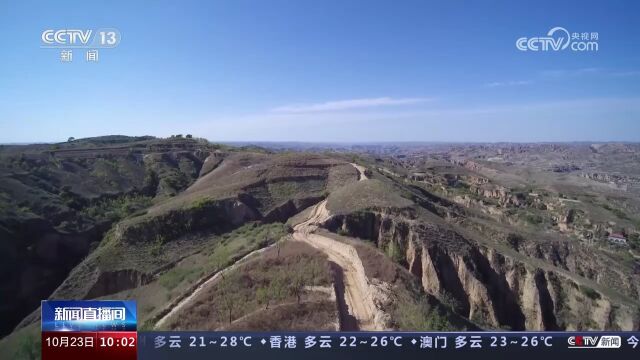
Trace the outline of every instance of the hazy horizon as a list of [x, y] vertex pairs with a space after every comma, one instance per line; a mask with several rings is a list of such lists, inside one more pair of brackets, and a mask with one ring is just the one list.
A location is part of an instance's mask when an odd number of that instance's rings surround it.
[[[462, 144], [491, 144], [495, 145], [506, 144], [640, 144], [640, 141], [629, 141], [607, 140], [602, 141], [590, 140], [560, 141], [449, 141], [445, 140], [433, 141], [396, 141], [392, 140], [376, 141], [306, 141], [284, 140], [228, 140], [220, 141], [213, 139], [204, 139], [212, 143], [238, 146], [267, 144], [272, 145], [285, 145], [290, 144], [304, 146], [314, 146], [319, 145], [323, 146], [336, 145], [344, 146], [347, 145], [357, 145], [361, 146], [370, 145], [439, 145]], [[69, 140], [62, 140], [58, 141], [45, 141], [39, 142], [35, 141], [19, 142], [0, 142], [0, 145], [30, 145], [66, 143]], [[74, 140], [81, 140], [91, 138], [107, 136], [128, 136], [132, 137], [151, 136], [161, 139], [170, 137], [165, 137], [149, 135], [138, 135], [111, 134], [107, 135], [92, 136], [85, 138], [74, 138]], [[202, 138], [195, 134], [191, 134], [195, 138]]]
[[[482, 3], [439, 1], [312, 1], [187, 1], [178, 5], [164, 2], [151, 5], [119, 0], [107, 5], [68, 0], [36, 5], [29, 0], [6, 3], [0, 13], [0, 31], [13, 35], [5, 39], [6, 54], [0, 60], [0, 128], [0, 142], [45, 142], [115, 133], [129, 134], [148, 133], [164, 137], [177, 133], [189, 133], [217, 141], [278, 141], [295, 140], [309, 142], [443, 141], [468, 142], [640, 141], [640, 28], [637, 24], [640, 2], [603, 2], [594, 7], [581, 1], [496, 1], [493, 7]], [[79, 50], [72, 63], [62, 63], [60, 49], [39, 48], [44, 29], [95, 29], [117, 27], [123, 39], [114, 49], [100, 49], [100, 62], [88, 63]], [[523, 52], [516, 47], [516, 39], [545, 36], [552, 27], [563, 27], [571, 36], [596, 38], [598, 51]], [[565, 16], [579, 8], [580, 16]]]

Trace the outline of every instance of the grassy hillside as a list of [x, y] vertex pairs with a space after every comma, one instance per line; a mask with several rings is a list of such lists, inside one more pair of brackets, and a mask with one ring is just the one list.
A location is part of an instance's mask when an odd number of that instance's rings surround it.
[[[286, 241], [225, 275], [214, 285], [195, 299], [193, 303], [172, 319], [167, 328], [178, 330], [191, 329], [211, 330], [222, 329], [249, 330], [260, 330], [251, 326], [257, 326], [274, 330], [334, 330], [337, 319], [335, 302], [323, 292], [308, 290], [313, 287], [331, 287], [331, 270], [325, 256], [304, 243], [292, 241]], [[304, 316], [310, 313], [310, 309], [317, 310], [313, 317]], [[272, 317], [274, 311], [282, 311], [278, 316]], [[280, 309], [294, 310], [284, 312]]]
[[[257, 152], [233, 151], [227, 154], [212, 151], [206, 161], [215, 163], [201, 176], [198, 167], [183, 165], [183, 160], [197, 155], [178, 153], [150, 153], [142, 157], [144, 166], [158, 176], [153, 182], [158, 190], [153, 198], [145, 195], [127, 195], [111, 200], [102, 200], [82, 209], [81, 213], [116, 222], [92, 253], [75, 268], [53, 294], [52, 298], [92, 298], [109, 295], [153, 283], [156, 276], [168, 270], [171, 275], [175, 264], [192, 254], [201, 252], [218, 238], [249, 222], [257, 221], [263, 224], [286, 220], [295, 213], [321, 199], [332, 190], [357, 179], [357, 173], [349, 164], [322, 156], [299, 154], [272, 154]], [[215, 270], [211, 266], [178, 273], [174, 277], [193, 279], [198, 273]], [[175, 195], [163, 189], [163, 178], [166, 183], [180, 184], [177, 188], [193, 183]], [[255, 242], [257, 246], [264, 246], [275, 239], [268, 237]], [[171, 283], [170, 275], [160, 275], [164, 283]], [[242, 254], [244, 249], [239, 249], [236, 255]], [[163, 172], [163, 167], [171, 170]]]
[[377, 179], [371, 179], [349, 184], [331, 193], [328, 198], [327, 207], [329, 211], [335, 214], [340, 214], [372, 208], [406, 208], [415, 204], [407, 198], [408, 194], [388, 183]]
[[195, 181], [204, 160], [217, 147], [191, 139], [157, 139], [150, 137], [107, 136], [98, 138], [83, 139], [57, 144], [0, 146], [0, 233], [2, 237], [0, 244], [0, 275], [5, 279], [0, 286], [0, 291], [8, 296], [0, 297], [0, 313], [5, 321], [0, 328], [0, 334], [6, 334], [25, 315], [36, 308], [40, 300], [47, 297], [65, 278], [71, 269], [96, 246], [113, 223], [130, 216], [141, 214], [156, 201], [181, 191]]

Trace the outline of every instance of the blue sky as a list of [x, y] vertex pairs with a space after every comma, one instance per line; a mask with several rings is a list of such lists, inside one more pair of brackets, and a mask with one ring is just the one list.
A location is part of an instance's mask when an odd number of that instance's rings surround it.
[[[66, 1], [44, 2], [0, 1], [0, 27], [4, 45], [0, 58], [0, 142], [60, 141], [67, 138], [114, 134], [166, 136], [177, 133], [190, 133], [213, 140], [309, 141], [640, 141], [640, 1], [373, 1], [330, 0], [138, 1]], [[82, 52], [75, 52], [73, 63], [60, 62], [60, 50], [40, 48], [40, 34], [47, 29], [95, 29], [108, 27], [118, 28], [123, 38], [117, 49], [101, 49], [99, 63], [85, 63]], [[598, 32], [598, 52], [520, 52], [515, 45], [517, 38], [543, 36], [556, 25], [572, 32]]]

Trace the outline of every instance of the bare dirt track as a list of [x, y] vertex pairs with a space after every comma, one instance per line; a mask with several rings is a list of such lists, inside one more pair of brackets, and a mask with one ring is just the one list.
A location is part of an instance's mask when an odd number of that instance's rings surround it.
[[363, 166], [353, 163], [350, 164], [355, 167], [358, 170], [359, 174], [359, 179], [360, 181], [367, 180], [368, 178], [365, 173], [366, 168]]
[[[382, 330], [375, 320], [376, 308], [371, 295], [367, 278], [361, 261], [355, 249], [351, 246], [324, 236], [314, 233], [319, 224], [329, 219], [330, 215], [325, 200], [314, 206], [308, 219], [301, 223], [294, 226], [293, 239], [303, 241], [326, 254], [333, 263], [339, 268], [337, 272], [340, 276], [336, 284], [338, 300], [341, 314], [343, 330]], [[359, 181], [368, 180], [364, 172], [364, 167], [351, 163], [359, 171]]]
[[267, 250], [277, 244], [277, 241], [276, 243], [254, 251], [245, 256], [232, 265], [201, 280], [199, 285], [195, 288], [191, 294], [187, 295], [187, 294], [174, 305], [170, 305], [170, 310], [157, 321], [153, 329], [159, 329], [167, 324], [170, 319], [193, 301], [200, 292], [215, 283], [224, 274], [233, 270], [242, 264], [248, 259]]
[[[355, 249], [351, 246], [324, 236], [319, 235], [314, 233], [320, 224], [328, 219], [330, 215], [324, 200], [313, 207], [309, 216], [305, 221], [294, 226], [293, 240], [303, 241], [326, 254], [334, 267], [338, 276], [336, 283], [337, 293], [336, 295], [342, 321], [342, 330], [383, 330], [381, 326], [376, 324], [376, 307], [371, 296], [369, 284], [361, 261]], [[171, 309], [156, 322], [154, 329], [159, 329], [167, 325], [170, 319], [175, 316], [194, 300], [202, 291], [215, 283], [223, 274], [236, 268], [247, 259], [268, 249], [271, 246], [254, 251], [229, 267], [201, 280], [199, 285], [190, 294], [186, 295], [171, 307]], [[362, 166], [352, 163], [359, 173], [359, 181], [364, 181], [368, 179]]]

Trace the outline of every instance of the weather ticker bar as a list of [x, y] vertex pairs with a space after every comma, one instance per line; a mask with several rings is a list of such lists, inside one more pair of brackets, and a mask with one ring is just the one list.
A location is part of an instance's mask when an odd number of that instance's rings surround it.
[[496, 359], [495, 355], [515, 356], [519, 359], [546, 356], [553, 358], [568, 356], [593, 357], [609, 354], [615, 355], [616, 359], [637, 358], [640, 354], [640, 332], [613, 333], [575, 332], [351, 332], [318, 333], [314, 332], [277, 333], [219, 332], [138, 332], [139, 343], [138, 352], [139, 359], [178, 359], [199, 360], [220, 358], [273, 360], [292, 359], [366, 359], [371, 360], [398, 357], [402, 359], [423, 359], [433, 355], [440, 359], [468, 359], [471, 354], [476, 359]]

